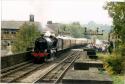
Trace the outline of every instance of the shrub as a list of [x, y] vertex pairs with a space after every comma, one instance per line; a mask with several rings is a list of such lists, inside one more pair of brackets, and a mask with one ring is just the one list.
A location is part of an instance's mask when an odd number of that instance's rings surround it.
[[40, 31], [38, 30], [38, 26], [33, 23], [32, 24], [24, 23], [20, 28], [19, 32], [17, 32], [13, 45], [12, 44], [12, 49], [13, 53], [23, 52], [26, 51], [29, 46], [33, 45], [33, 41], [34, 42], [36, 38], [38, 38], [39, 35], [40, 37]]
[[117, 49], [112, 53], [114, 54], [107, 56], [109, 57], [106, 57], [104, 61], [105, 63], [105, 67], [110, 74], [119, 74], [123, 71], [125, 62], [124, 63], [124, 59], [121, 53], [122, 52], [121, 49]]

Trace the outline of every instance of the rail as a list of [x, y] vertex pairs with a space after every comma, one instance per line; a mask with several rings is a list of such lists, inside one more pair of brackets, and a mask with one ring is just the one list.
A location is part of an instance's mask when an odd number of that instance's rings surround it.
[[[39, 83], [40, 82], [44, 83], [45, 82], [46, 83], [47, 82], [51, 83], [50, 82], [54, 83], [58, 83], [61, 79], [65, 73], [76, 59], [79, 55], [79, 54], [80, 53], [74, 52], [70, 55], [66, 57], [68, 58], [66, 58], [53, 67], [52, 69], [48, 70], [48, 72], [47, 72], [41, 77], [32, 83]], [[68, 60], [69, 60], [71, 61], [67, 63]], [[58, 75], [59, 73], [59, 77]]]

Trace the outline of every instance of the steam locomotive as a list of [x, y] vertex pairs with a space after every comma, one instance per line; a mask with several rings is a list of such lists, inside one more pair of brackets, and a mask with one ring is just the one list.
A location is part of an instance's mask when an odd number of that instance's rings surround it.
[[61, 37], [47, 36], [43, 36], [39, 37], [38, 39], [36, 39], [35, 43], [35, 47], [33, 52], [32, 53], [33, 58], [33, 62], [44, 62], [50, 59], [55, 57], [55, 53], [58, 51], [59, 51], [71, 48], [75, 46], [81, 46], [86, 45], [89, 41], [89, 43], [92, 41], [85, 39], [79, 39], [73, 38]]

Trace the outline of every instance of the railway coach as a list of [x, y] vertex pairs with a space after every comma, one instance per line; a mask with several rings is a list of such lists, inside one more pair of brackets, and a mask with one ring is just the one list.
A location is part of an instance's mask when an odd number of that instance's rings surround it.
[[36, 39], [35, 43], [35, 47], [33, 52], [32, 53], [33, 58], [33, 62], [37, 63], [40, 62], [44, 62], [48, 60], [53, 59], [55, 57], [55, 53], [58, 51], [64, 50], [72, 48], [76, 46], [81, 46], [87, 44], [88, 40], [87, 42], [87, 39], [79, 38], [81, 39], [76, 38], [62, 37], [56, 37], [51, 35], [49, 36], [43, 36], [37, 39]]

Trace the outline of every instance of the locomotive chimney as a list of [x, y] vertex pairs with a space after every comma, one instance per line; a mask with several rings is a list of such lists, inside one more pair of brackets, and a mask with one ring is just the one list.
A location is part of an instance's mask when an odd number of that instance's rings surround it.
[[34, 15], [31, 14], [30, 17], [29, 21], [32, 22], [34, 22]]

